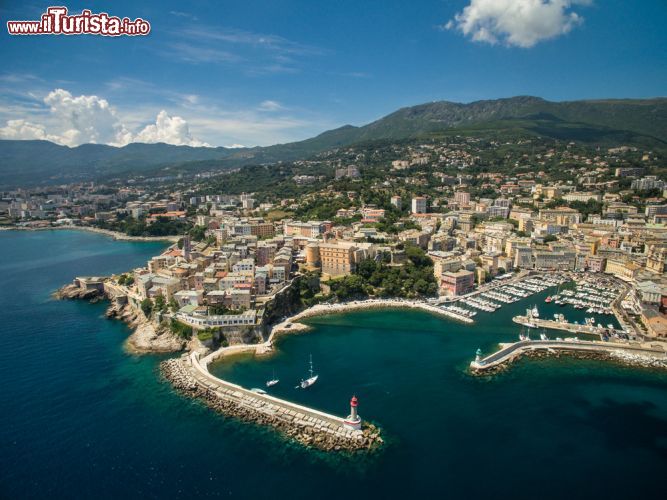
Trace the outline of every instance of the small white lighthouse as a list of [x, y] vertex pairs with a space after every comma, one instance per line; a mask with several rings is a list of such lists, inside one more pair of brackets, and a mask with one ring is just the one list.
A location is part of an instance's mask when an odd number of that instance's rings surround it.
[[357, 430], [361, 430], [361, 420], [357, 412], [358, 401], [356, 396], [352, 396], [350, 403], [350, 414], [344, 421], [345, 426]]

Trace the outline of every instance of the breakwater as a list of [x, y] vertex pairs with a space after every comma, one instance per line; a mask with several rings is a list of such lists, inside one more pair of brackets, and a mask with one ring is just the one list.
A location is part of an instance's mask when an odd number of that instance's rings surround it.
[[353, 451], [370, 450], [378, 447], [383, 441], [377, 428], [371, 424], [363, 422], [361, 429], [355, 429], [347, 425], [342, 418], [265, 394], [258, 393], [215, 377], [208, 372], [207, 365], [214, 358], [210, 355], [200, 361], [199, 353], [195, 352], [162, 362], [160, 366], [162, 374], [179, 392], [199, 400], [217, 412], [246, 421], [272, 427], [287, 437], [307, 446], [327, 451]]
[[527, 340], [508, 344], [501, 344], [501, 349], [484, 358], [480, 356], [470, 363], [470, 370], [476, 374], [486, 374], [500, 371], [513, 362], [523, 356], [541, 356], [556, 355], [561, 352], [571, 353], [580, 357], [599, 357], [612, 358], [628, 364], [655, 367], [667, 368], [667, 352], [662, 345], [637, 344], [591, 341], [577, 341]]

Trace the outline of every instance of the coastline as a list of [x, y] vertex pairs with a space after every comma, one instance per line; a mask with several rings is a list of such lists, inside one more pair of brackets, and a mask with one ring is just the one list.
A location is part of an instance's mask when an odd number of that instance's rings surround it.
[[357, 301], [335, 304], [318, 304], [293, 315], [278, 323], [271, 326], [269, 336], [265, 342], [254, 344], [235, 344], [212, 351], [207, 352], [207, 362], [215, 362], [222, 358], [242, 354], [252, 354], [256, 356], [269, 356], [275, 353], [274, 342], [278, 337], [293, 333], [302, 333], [312, 330], [312, 326], [299, 322], [304, 319], [331, 314], [340, 314], [351, 311], [381, 309], [415, 309], [446, 317], [447, 319], [462, 320], [468, 319], [467, 323], [473, 323], [467, 318], [454, 317], [448, 312], [422, 302], [393, 299], [370, 299], [362, 301]]
[[307, 325], [300, 323], [301, 320], [313, 317], [331, 314], [336, 314], [360, 310], [385, 309], [415, 309], [441, 316], [466, 323], [472, 324], [473, 320], [456, 315], [423, 302], [399, 299], [367, 299], [369, 300], [356, 301], [333, 304], [317, 304], [294, 315], [273, 326], [270, 334], [266, 343], [270, 344], [273, 338], [284, 333], [302, 331], [306, 331], [312, 328]]
[[146, 242], [163, 241], [167, 241], [172, 243], [176, 243], [180, 237], [176, 235], [174, 236], [131, 236], [115, 231], [87, 226], [77, 226], [67, 225], [65, 226], [31, 227], [18, 227], [14, 226], [8, 227], [1, 227], [0, 230], [5, 231], [37, 231], [60, 230], [73, 230], [89, 232], [107, 236], [119, 241], [141, 241]]
[[67, 284], [52, 293], [52, 297], [57, 300], [87, 300], [92, 303], [102, 300], [108, 300], [109, 304], [105, 313], [106, 319], [117, 319], [123, 322], [133, 331], [124, 342], [124, 347], [127, 353], [135, 355], [144, 354], [155, 354], [179, 352], [186, 348], [186, 341], [173, 335], [168, 327], [158, 323], [152, 318], [146, 318], [142, 311], [136, 307], [118, 290], [110, 286], [106, 282], [103, 290], [82, 288], [75, 283]]

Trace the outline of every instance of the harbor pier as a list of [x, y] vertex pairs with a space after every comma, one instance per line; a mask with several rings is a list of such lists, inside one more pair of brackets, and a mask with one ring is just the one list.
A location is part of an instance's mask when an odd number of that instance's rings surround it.
[[346, 419], [269, 395], [265, 393], [247, 389], [213, 376], [208, 370], [208, 364], [218, 357], [216, 352], [200, 359], [200, 353], [192, 352], [183, 356], [165, 361], [161, 365], [162, 374], [181, 392], [201, 400], [208, 406], [221, 413], [259, 424], [271, 426], [287, 436], [305, 445], [328, 451], [351, 451], [372, 449], [382, 443], [379, 430], [370, 424], [355, 421], [353, 425]]
[[600, 336], [604, 333], [610, 331], [606, 326], [601, 329], [595, 325], [590, 325], [566, 322], [564, 321], [548, 320], [525, 316], [513, 316], [513, 322], [523, 325], [527, 325], [531, 324], [536, 328], [541, 328], [565, 331], [576, 334], [576, 333], [594, 335]]
[[557, 340], [525, 340], [514, 343], [502, 344], [499, 350], [483, 358], [478, 354], [475, 360], [470, 363], [470, 367], [473, 372], [478, 373], [493, 371], [503, 365], [514, 361], [523, 355], [540, 351], [551, 353], [562, 351], [589, 353], [616, 354], [619, 359], [630, 359], [634, 357], [640, 357], [649, 360], [654, 360], [664, 364], [667, 368], [667, 352], [663, 345], [657, 344], [628, 343], [591, 341]]

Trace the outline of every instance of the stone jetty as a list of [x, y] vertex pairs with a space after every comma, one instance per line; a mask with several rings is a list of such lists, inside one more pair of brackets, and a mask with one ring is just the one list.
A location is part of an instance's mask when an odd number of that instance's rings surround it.
[[287, 437], [306, 446], [326, 451], [345, 451], [350, 452], [376, 449], [383, 443], [379, 429], [368, 423], [364, 423], [361, 430], [356, 430], [345, 425], [342, 418], [331, 415], [265, 394], [256, 393], [212, 376], [200, 362], [198, 352], [161, 362], [160, 366], [163, 376], [173, 385], [176, 390], [189, 397], [195, 398], [219, 413], [245, 421], [272, 427]]
[[545, 357], [566, 355], [572, 357], [587, 359], [608, 359], [636, 366], [659, 368], [667, 368], [667, 352], [662, 344], [650, 344], [590, 341], [546, 340], [523, 340], [515, 343], [501, 344], [501, 348], [497, 351], [484, 358], [480, 356], [470, 363], [470, 371], [476, 375], [487, 375], [497, 373], [504, 370], [515, 361], [522, 357]]

